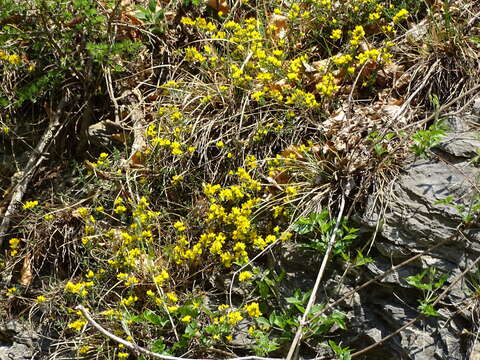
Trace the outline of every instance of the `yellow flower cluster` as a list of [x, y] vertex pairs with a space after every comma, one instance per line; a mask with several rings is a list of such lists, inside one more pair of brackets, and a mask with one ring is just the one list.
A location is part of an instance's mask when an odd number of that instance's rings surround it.
[[253, 276], [253, 274], [249, 271], [244, 271], [239, 274], [239, 280], [240, 282], [244, 282], [250, 280]]
[[27, 210], [35, 208], [38, 204], [38, 201], [34, 200], [36, 201], [28, 201], [24, 204], [22, 208], [23, 210]]
[[87, 295], [88, 294], [88, 290], [87, 289], [92, 287], [94, 286], [94, 282], [93, 281], [83, 282], [74, 283], [70, 281], [68, 281], [64, 288], [65, 290], [66, 291], [70, 293], [79, 295], [83, 297]]
[[189, 145], [182, 141], [182, 137], [188, 136], [192, 129], [192, 125], [184, 125], [176, 126], [182, 123], [184, 115], [177, 107], [172, 106], [170, 107], [163, 107], [159, 109], [159, 114], [167, 124], [164, 126], [158, 126], [153, 123], [148, 126], [146, 132], [151, 147], [145, 152], [148, 153], [162, 149], [169, 151], [171, 155], [178, 156], [187, 153], [192, 153], [196, 151], [195, 147]]
[[76, 331], [80, 331], [86, 324], [87, 322], [84, 320], [78, 320], [74, 322], [68, 324], [67, 327]]
[[18, 252], [19, 245], [21, 240], [17, 238], [11, 238], [9, 241], [9, 246], [11, 250], [10, 253], [11, 256], [15, 256]]
[[319, 82], [316, 86], [316, 88], [322, 95], [327, 96], [332, 96], [333, 93], [339, 89], [339, 86], [335, 84], [335, 80], [332, 74], [328, 73], [322, 77], [321, 82]]
[[[194, 262], [210, 255], [215, 258], [227, 268], [231, 267], [233, 263], [244, 264], [249, 260], [249, 250], [262, 250], [268, 245], [276, 241], [278, 237], [272, 233], [262, 237], [252, 219], [253, 210], [263, 200], [254, 196], [255, 192], [261, 190], [261, 186], [258, 181], [254, 180], [245, 168], [240, 168], [235, 172], [230, 173], [239, 179], [239, 184], [223, 187], [218, 184], [203, 184], [204, 193], [209, 201], [210, 205], [204, 220], [209, 227], [207, 231], [200, 235], [197, 242], [188, 241], [185, 235], [179, 237], [174, 248], [174, 256], [177, 263]], [[257, 167], [257, 159], [253, 156], [247, 156], [246, 161], [247, 167], [253, 169]], [[248, 271], [241, 274], [242, 282], [252, 276]]]
[[259, 304], [257, 302], [253, 302], [245, 306], [244, 309], [251, 317], [256, 318], [262, 316], [262, 314], [259, 308]]
[[400, 22], [407, 18], [409, 14], [408, 10], [404, 9], [402, 9], [397, 12], [397, 14], [392, 18], [393, 22], [396, 23]]
[[359, 44], [361, 39], [365, 36], [365, 32], [363, 26], [358, 24], [352, 32], [352, 36], [350, 42], [351, 45], [357, 45]]
[[4, 52], [0, 50], [0, 60], [7, 62], [13, 65], [17, 65], [21, 63], [21, 58], [17, 55], [15, 54], [11, 54], [9, 55]]
[[131, 295], [127, 298], [123, 298], [120, 302], [120, 304], [125, 306], [129, 306], [133, 304], [137, 301], [138, 301], [138, 297], [136, 296]]
[[168, 280], [170, 277], [167, 271], [163, 269], [158, 275], [153, 278], [154, 282], [159, 286], [163, 286], [164, 282]]

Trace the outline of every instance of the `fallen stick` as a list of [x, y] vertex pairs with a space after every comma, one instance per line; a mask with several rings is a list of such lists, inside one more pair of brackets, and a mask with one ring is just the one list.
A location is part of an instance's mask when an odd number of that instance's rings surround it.
[[60, 120], [63, 114], [63, 110], [66, 104], [65, 96], [61, 101], [53, 117], [50, 121], [48, 128], [45, 131], [35, 149], [32, 153], [23, 173], [21, 178], [13, 189], [11, 199], [7, 208], [3, 215], [3, 219], [0, 225], [0, 247], [1, 247], [9, 229], [12, 216], [20, 205], [27, 188], [36, 170], [46, 157], [45, 153], [51, 144], [61, 125]]
[[[94, 320], [88, 311], [81, 305], [79, 305], [75, 308], [80, 311], [87, 321], [96, 329], [105, 336], [118, 343], [121, 344], [135, 352], [140, 353], [160, 359], [167, 360], [215, 360], [213, 359], [192, 359], [161, 354], [153, 352], [129, 341], [123, 339], [113, 334], [104, 328]], [[270, 358], [254, 356], [243, 356], [245, 357], [240, 357], [225, 359], [228, 360], [284, 360], [279, 358]]]
[[338, 214], [336, 223], [330, 238], [327, 249], [324, 256], [320, 269], [318, 273], [316, 281], [311, 294], [306, 308], [301, 319], [298, 327], [293, 341], [290, 347], [286, 360], [291, 360], [295, 353], [302, 336], [303, 327], [307, 322], [307, 318], [315, 302], [317, 292], [325, 270], [328, 261], [335, 242], [337, 231], [339, 227], [343, 214], [345, 205], [345, 194], [343, 194], [341, 200], [340, 210]]

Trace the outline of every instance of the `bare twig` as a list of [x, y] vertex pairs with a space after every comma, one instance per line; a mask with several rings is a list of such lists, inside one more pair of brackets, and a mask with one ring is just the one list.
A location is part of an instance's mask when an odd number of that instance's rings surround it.
[[480, 83], [464, 93], [453, 99], [446, 104], [443, 105], [438, 108], [438, 110], [426, 118], [420, 121], [409, 124], [397, 131], [399, 131], [400, 132], [412, 127], [424, 124], [433, 119], [437, 116], [439, 116], [441, 112], [442, 112], [458, 101], [480, 89]]
[[[155, 358], [166, 360], [210, 360], [208, 359], [192, 359], [165, 355], [153, 352], [129, 341], [123, 339], [113, 334], [104, 328], [94, 320], [90, 314], [83, 305], [79, 305], [75, 308], [80, 311], [87, 321], [96, 329], [105, 336], [126, 347], [137, 353], [142, 353], [151, 356]], [[228, 360], [284, 360], [279, 358], [270, 358], [254, 356], [246, 356], [244, 357], [239, 357], [227, 359]]]
[[301, 339], [302, 335], [303, 327], [307, 322], [307, 317], [316, 300], [316, 295], [321, 281], [328, 261], [335, 242], [337, 231], [339, 227], [344, 210], [345, 204], [345, 194], [343, 194], [341, 200], [340, 210], [338, 214], [336, 224], [334, 229], [329, 240], [327, 249], [324, 256], [315, 284], [310, 297], [308, 303], [298, 327], [293, 341], [290, 347], [286, 360], [291, 360], [294, 354]]
[[3, 219], [0, 225], [0, 248], [2, 245], [3, 241], [6, 236], [9, 229], [11, 218], [17, 209], [22, 200], [28, 186], [36, 170], [46, 157], [46, 152], [55, 139], [55, 135], [58, 135], [58, 130], [61, 124], [61, 119], [66, 102], [66, 96], [64, 96], [61, 101], [55, 113], [51, 119], [48, 127], [45, 131], [35, 149], [31, 154], [30, 158], [20, 179], [14, 187], [10, 201], [10, 202], [3, 216]]

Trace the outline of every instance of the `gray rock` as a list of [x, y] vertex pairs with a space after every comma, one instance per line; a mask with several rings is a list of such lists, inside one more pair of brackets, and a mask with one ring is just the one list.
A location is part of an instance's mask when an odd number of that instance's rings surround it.
[[39, 335], [34, 331], [26, 326], [21, 324], [17, 321], [10, 321], [0, 325], [0, 360], [10, 360], [33, 359], [35, 355], [39, 352]]
[[477, 132], [467, 132], [465, 133], [452, 133], [445, 137], [442, 141], [440, 148], [444, 151], [456, 157], [468, 158], [469, 159], [477, 155], [480, 148], [480, 134]]
[[[463, 217], [479, 195], [476, 191], [480, 170], [472, 160], [479, 155], [480, 143], [479, 133], [471, 131], [469, 125], [459, 119], [448, 119], [455, 131], [448, 134], [435, 149], [431, 158], [425, 159], [412, 156], [404, 166], [404, 170], [395, 181], [392, 194], [386, 206], [385, 213], [379, 210], [386, 203], [374, 205], [374, 199], [369, 199], [366, 212], [362, 215], [362, 223], [374, 230], [379, 223], [379, 233], [373, 246], [379, 252], [374, 262], [366, 266], [372, 276], [381, 274], [391, 267], [445, 239], [451, 239], [448, 243], [382, 279], [376, 288], [372, 287], [363, 294], [356, 305], [356, 315], [361, 314], [363, 322], [371, 327], [367, 332], [373, 340], [378, 341], [379, 333], [390, 333], [418, 314], [416, 299], [422, 297], [421, 291], [414, 289], [405, 281], [406, 277], [420, 273], [424, 269], [433, 267], [448, 275], [446, 287], [480, 254], [480, 230], [475, 217], [472, 225], [462, 230], [464, 236], [458, 236], [457, 229], [461, 226]], [[383, 345], [392, 354], [403, 351], [406, 359], [467, 359], [467, 351], [458, 335], [466, 328], [476, 329], [468, 313], [453, 310], [469, 296], [463, 283], [458, 281], [436, 309], [442, 316], [428, 318], [420, 323], [416, 323], [399, 333], [398, 338]], [[452, 198], [451, 204], [438, 204], [448, 197]], [[385, 285], [391, 289], [392, 296], [388, 295]], [[476, 358], [474, 349], [470, 358]], [[368, 302], [377, 305], [372, 307]]]

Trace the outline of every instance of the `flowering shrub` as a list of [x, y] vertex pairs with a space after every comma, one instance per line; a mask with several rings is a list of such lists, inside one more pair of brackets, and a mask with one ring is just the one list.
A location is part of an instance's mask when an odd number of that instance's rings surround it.
[[[316, 236], [307, 247], [324, 254], [335, 220], [327, 209], [346, 175], [356, 179], [383, 162], [378, 156], [366, 165], [350, 166], [357, 158], [347, 145], [342, 148], [333, 142], [337, 128], [325, 130], [326, 119], [336, 118], [357, 99], [384, 98], [387, 85], [381, 78], [401, 58], [397, 46], [408, 21], [422, 14], [424, 5], [414, 1], [355, 0], [348, 1], [298, 0], [291, 2], [240, 1], [232, 9], [180, 2], [152, 2], [138, 9], [120, 1], [29, 1], [22, 6], [8, 0], [9, 8], [38, 12], [38, 23], [20, 22], [8, 16], [0, 36], [0, 69], [8, 79], [1, 85], [0, 104], [11, 104], [0, 115], [2, 144], [23, 127], [16, 114], [45, 112], [52, 117], [49, 103], [61, 93], [70, 105], [73, 98], [82, 100], [69, 107], [64, 126], [70, 139], [84, 139], [96, 117], [115, 127], [111, 148], [99, 147], [86, 140], [71, 170], [75, 175], [70, 190], [43, 201], [25, 200], [20, 207], [22, 217], [9, 238], [2, 267], [12, 269], [23, 260], [22, 283], [27, 289], [33, 277], [29, 261], [40, 267], [38, 274], [41, 291], [32, 290], [31, 312], [59, 319], [58, 331], [74, 343], [79, 357], [129, 358], [128, 350], [99, 336], [75, 308], [79, 303], [89, 308], [98, 322], [120, 337], [160, 353], [204, 357], [230, 355], [241, 338], [248, 340], [243, 350], [264, 356], [282, 350], [291, 342], [310, 295], [293, 288], [286, 297], [279, 286], [286, 276], [274, 256], [286, 243]], [[333, 325], [345, 329], [345, 313], [335, 312], [316, 317], [305, 331], [320, 343]], [[334, 254], [358, 266], [350, 256], [350, 246], [356, 235], [343, 218]], [[360, 140], [371, 127], [362, 128], [353, 144], [371, 154], [387, 152], [370, 149]], [[4, 294], [10, 300], [21, 297], [24, 288], [8, 287]], [[45, 280], [49, 265], [56, 281]], [[28, 223], [38, 224], [33, 232], [28, 230]], [[369, 261], [358, 252], [357, 259]], [[339, 122], [349, 122], [347, 114]], [[46, 174], [47, 180], [58, 175]], [[313, 312], [322, 313], [319, 305]]]

